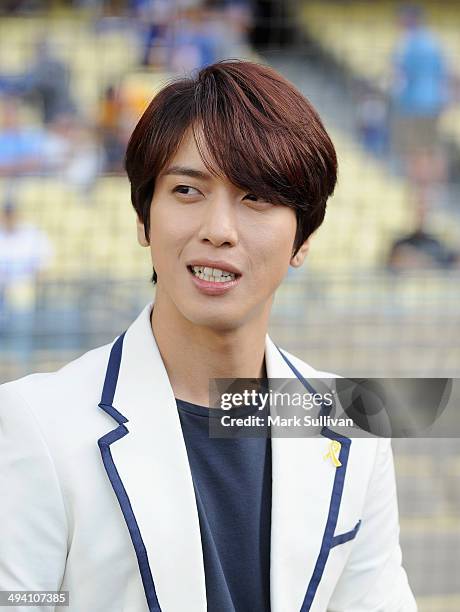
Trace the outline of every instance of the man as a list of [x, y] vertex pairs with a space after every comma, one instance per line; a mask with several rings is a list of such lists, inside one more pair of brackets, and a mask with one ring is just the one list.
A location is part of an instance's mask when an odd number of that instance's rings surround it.
[[49, 264], [53, 256], [53, 249], [47, 236], [39, 227], [21, 222], [18, 208], [14, 200], [7, 198], [0, 208], [0, 353], [8, 355], [13, 366], [13, 355], [23, 363], [27, 363], [32, 354], [34, 314], [36, 301], [36, 285], [43, 271]]
[[424, 12], [420, 6], [408, 4], [400, 8], [400, 24], [402, 32], [392, 56], [392, 85], [391, 89], [392, 109], [392, 144], [395, 151], [399, 156], [404, 172], [413, 188], [416, 207], [424, 208], [438, 202], [441, 194], [439, 188], [446, 182], [448, 167], [446, 153], [439, 135], [439, 122], [443, 112], [448, 108], [451, 84], [448, 64], [440, 42], [425, 22]]
[[[309, 237], [323, 221], [326, 203], [334, 188], [337, 172], [335, 150], [314, 108], [289, 82], [267, 66], [230, 60], [204, 68], [196, 77], [170, 84], [156, 96], [137, 125], [128, 146], [126, 161], [140, 244], [150, 248], [157, 294], [126, 332], [110, 344], [93, 350], [53, 374], [36, 374], [3, 386], [0, 393], [4, 490], [8, 490], [0, 511], [0, 589], [69, 590], [71, 612], [93, 611], [238, 612], [360, 611], [411, 612], [417, 609], [401, 561], [395, 481], [389, 440], [350, 440], [326, 428], [315, 438], [213, 438], [208, 435], [208, 422], [220, 413], [209, 405], [208, 388], [211, 378], [297, 378], [307, 387], [307, 378], [327, 376], [276, 346], [266, 333], [273, 297], [289, 266], [300, 267], [308, 250]], [[339, 450], [331, 462], [331, 443]]]

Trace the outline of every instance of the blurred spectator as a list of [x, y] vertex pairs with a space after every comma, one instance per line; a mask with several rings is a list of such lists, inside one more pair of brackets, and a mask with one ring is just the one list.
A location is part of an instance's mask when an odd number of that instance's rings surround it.
[[393, 57], [395, 74], [393, 94], [395, 109], [401, 115], [407, 117], [418, 117], [424, 120], [431, 118], [437, 118], [446, 105], [448, 91], [446, 65], [442, 49], [435, 36], [423, 22], [423, 15], [421, 7], [415, 6], [406, 6], [401, 9], [401, 24], [403, 32]]
[[356, 107], [356, 118], [359, 135], [362, 142], [366, 150], [375, 155], [380, 156], [384, 155], [388, 149], [388, 110], [386, 101], [382, 95], [365, 87], [361, 94]]
[[167, 70], [177, 73], [189, 73], [217, 60], [232, 57], [247, 57], [252, 54], [248, 42], [249, 32], [252, 22], [250, 3], [242, 0], [229, 2], [214, 3], [197, 0], [178, 0], [174, 3], [167, 0], [131, 0], [131, 8], [141, 35], [142, 57], [141, 63], [159, 70]]
[[54, 56], [47, 41], [41, 39], [36, 46], [36, 57], [29, 70], [24, 74], [13, 76], [0, 76], [0, 91], [27, 98], [36, 103], [40, 110], [43, 122], [47, 124], [52, 122], [61, 114], [76, 113], [76, 108], [70, 93], [70, 75], [68, 67], [59, 59]]
[[52, 254], [52, 248], [46, 235], [40, 230], [32, 225], [21, 223], [19, 219], [19, 214], [16, 206], [11, 200], [7, 200], [3, 205], [0, 211], [0, 285], [3, 289], [11, 287], [17, 283], [27, 281], [34, 281], [49, 262]]
[[217, 55], [216, 42], [208, 20], [208, 14], [204, 8], [199, 6], [177, 10], [173, 26], [168, 34], [167, 43], [169, 50], [168, 69], [175, 73], [186, 74], [212, 63], [216, 60]]
[[63, 179], [75, 188], [86, 193], [93, 185], [101, 168], [101, 161], [95, 137], [90, 129], [80, 124], [74, 116], [60, 115], [47, 129], [25, 125], [21, 119], [21, 108], [17, 100], [9, 98], [4, 100], [0, 108], [0, 176], [15, 177], [30, 175], [51, 175]]
[[416, 210], [416, 222], [414, 231], [405, 236], [396, 240], [391, 247], [387, 263], [389, 270], [394, 272], [406, 270], [422, 269], [450, 269], [460, 266], [460, 253], [454, 251], [446, 246], [437, 238], [432, 234], [425, 230], [426, 220], [426, 207], [418, 206]]
[[[428, 191], [433, 183], [445, 182], [447, 166], [438, 136], [438, 119], [448, 103], [449, 78], [444, 56], [438, 40], [423, 22], [423, 13], [421, 7], [408, 5], [403, 7], [400, 14], [403, 32], [393, 57], [393, 73], [392, 96], [393, 107], [392, 138], [394, 148], [403, 160], [405, 172], [417, 190], [423, 205], [429, 198]], [[427, 166], [419, 163], [420, 157], [429, 157], [431, 168], [428, 177], [424, 172]]]
[[49, 126], [43, 151], [43, 174], [52, 175], [62, 179], [85, 195], [91, 190], [102, 167], [102, 162], [95, 136], [90, 128], [80, 122], [73, 116], [61, 115], [54, 123]]
[[158, 68], [164, 67], [166, 60], [166, 48], [165, 50], [167, 30], [172, 18], [173, 12], [176, 8], [174, 3], [169, 0], [136, 0], [132, 5], [132, 9], [136, 18], [141, 37], [142, 57], [141, 61], [142, 65]]
[[6, 98], [0, 101], [0, 176], [15, 176], [29, 173], [40, 170], [42, 162], [41, 158], [44, 139], [43, 131], [37, 128], [31, 128], [22, 124], [19, 109], [18, 100], [11, 98]]
[[113, 86], [109, 86], [105, 91], [103, 97], [100, 102], [97, 120], [97, 129], [104, 156], [104, 171], [110, 173], [121, 173], [123, 170], [123, 160], [127, 142], [125, 131], [123, 130], [122, 123], [124, 119], [124, 106], [119, 91]]
[[30, 356], [33, 348], [33, 330], [36, 294], [35, 290], [36, 282], [42, 271], [48, 264], [52, 256], [52, 248], [46, 235], [40, 230], [33, 226], [20, 223], [17, 210], [12, 201], [6, 201], [0, 210], [0, 335], [2, 339], [0, 343], [1, 350], [8, 350], [14, 352], [25, 364]]
[[224, 8], [220, 10], [210, 11], [208, 19], [208, 29], [214, 39], [215, 45], [216, 60], [232, 58], [250, 58], [252, 54], [249, 42], [249, 36], [252, 25], [253, 17], [249, 3], [241, 1], [226, 2]]

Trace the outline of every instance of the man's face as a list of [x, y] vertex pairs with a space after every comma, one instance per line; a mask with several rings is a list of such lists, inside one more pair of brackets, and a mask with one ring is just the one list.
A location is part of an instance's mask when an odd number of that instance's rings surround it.
[[[161, 297], [184, 318], [194, 325], [209, 327], [219, 331], [234, 330], [257, 318], [269, 316], [273, 295], [286, 273], [290, 262], [295, 266], [301, 265], [307, 249], [306, 245], [295, 259], [291, 258], [296, 229], [296, 215], [293, 209], [264, 201], [232, 184], [227, 179], [210, 174], [201, 158], [191, 131], [185, 135], [177, 152], [157, 178], [150, 213], [150, 246], [152, 262], [157, 274], [157, 300]], [[138, 240], [146, 247], [142, 224], [138, 221]], [[237, 275], [226, 276], [224, 272], [233, 270]]]

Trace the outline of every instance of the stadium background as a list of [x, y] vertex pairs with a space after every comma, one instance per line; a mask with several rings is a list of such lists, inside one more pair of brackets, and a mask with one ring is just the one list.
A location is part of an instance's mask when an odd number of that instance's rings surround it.
[[[128, 182], [122, 171], [122, 155], [131, 129], [154, 92], [171, 77], [223, 57], [243, 57], [271, 64], [295, 83], [319, 110], [339, 153], [339, 184], [327, 210], [325, 222], [315, 236], [304, 267], [290, 271], [275, 300], [270, 332], [277, 343], [318, 368], [350, 376], [458, 377], [460, 368], [460, 273], [459, 269], [460, 229], [459, 181], [460, 173], [460, 5], [456, 2], [425, 2], [405, 8], [394, 2], [319, 1], [201, 2], [196, 0], [78, 1], [2, 0], [0, 32], [0, 383], [34, 371], [50, 371], [93, 347], [110, 341], [128, 325], [152, 295], [148, 252], [137, 246]], [[398, 486], [404, 560], [421, 612], [460, 611], [460, 461], [458, 440], [393, 440]], [[436, 116], [433, 149], [417, 157], [417, 150], [401, 150], [394, 139], [393, 120], [398, 113], [398, 59], [408, 17], [420, 21], [436, 42], [446, 72], [446, 99]], [[414, 247], [413, 236], [422, 213], [424, 238]]]

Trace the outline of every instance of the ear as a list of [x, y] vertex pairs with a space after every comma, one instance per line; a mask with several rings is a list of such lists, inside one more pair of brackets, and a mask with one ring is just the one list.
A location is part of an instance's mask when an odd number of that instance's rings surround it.
[[136, 217], [137, 237], [138, 242], [141, 246], [145, 247], [149, 246], [149, 242], [146, 237], [145, 234], [145, 230], [143, 222], [138, 218], [140, 217]]
[[296, 255], [291, 258], [290, 263], [291, 266], [296, 268], [301, 266], [308, 252], [310, 245], [311, 236], [309, 236], [305, 242], [301, 246], [297, 252]]

